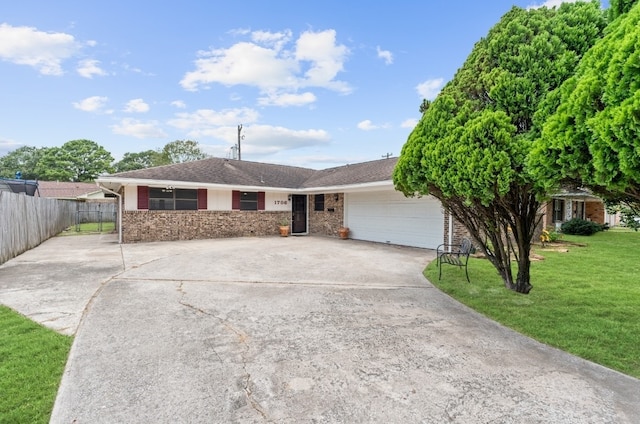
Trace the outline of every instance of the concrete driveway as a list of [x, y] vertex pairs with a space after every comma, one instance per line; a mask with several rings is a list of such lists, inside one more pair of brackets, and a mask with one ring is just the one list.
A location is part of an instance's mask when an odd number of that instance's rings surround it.
[[496, 324], [441, 294], [420, 273], [435, 254], [431, 251], [315, 237], [258, 238], [118, 245], [113, 236], [56, 237], [0, 267], [0, 301], [59, 331], [76, 336], [52, 416], [52, 423], [437, 423], [640, 423], [640, 381], [542, 345]]

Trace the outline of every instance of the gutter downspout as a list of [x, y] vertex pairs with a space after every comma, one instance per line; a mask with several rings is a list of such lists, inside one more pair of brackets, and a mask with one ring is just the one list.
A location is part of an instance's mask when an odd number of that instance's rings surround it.
[[118, 197], [118, 243], [122, 245], [122, 195], [107, 188], [102, 186], [98, 183], [97, 184], [100, 189], [115, 195]]

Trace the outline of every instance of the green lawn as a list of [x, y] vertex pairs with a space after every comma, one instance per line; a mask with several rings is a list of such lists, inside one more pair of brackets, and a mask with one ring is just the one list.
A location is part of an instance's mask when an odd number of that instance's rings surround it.
[[442, 279], [438, 282], [438, 271], [435, 261], [424, 270], [427, 278], [442, 290], [463, 303], [501, 323], [542, 342], [640, 379], [640, 232], [611, 230], [590, 236], [563, 236], [565, 252], [554, 251], [536, 246], [534, 251], [545, 259], [532, 262], [531, 281], [534, 287], [529, 295], [523, 295], [505, 289], [496, 271], [487, 260], [470, 258], [469, 267], [471, 284], [466, 282], [464, 271], [452, 266], [444, 265]]
[[115, 231], [115, 222], [103, 222], [101, 229], [99, 223], [84, 223], [80, 224], [78, 228], [74, 225], [68, 228], [58, 235], [82, 235], [92, 233], [111, 233]]
[[58, 334], [39, 325], [10, 309], [0, 304], [0, 423], [48, 423], [72, 341], [71, 337]]

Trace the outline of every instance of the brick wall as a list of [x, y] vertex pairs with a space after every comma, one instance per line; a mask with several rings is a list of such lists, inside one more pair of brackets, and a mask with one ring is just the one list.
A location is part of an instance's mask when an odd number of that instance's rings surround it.
[[453, 229], [452, 234], [452, 241], [449, 241], [450, 215], [446, 210], [444, 213], [444, 232], [443, 243], [448, 244], [461, 244], [463, 239], [466, 238], [472, 239], [467, 229], [458, 221], [454, 218], [452, 218]]
[[324, 196], [324, 207], [323, 211], [314, 211], [315, 199], [315, 195], [309, 195], [308, 200], [309, 220], [308, 224], [309, 234], [315, 235], [338, 236], [338, 229], [343, 225], [344, 211], [344, 195], [337, 193], [326, 193]]
[[586, 218], [596, 223], [601, 224], [605, 224], [605, 206], [603, 202], [585, 202], [585, 214]]
[[279, 235], [279, 222], [285, 218], [290, 217], [290, 212], [243, 211], [124, 211], [122, 218], [123, 243], [159, 241], [205, 239], [254, 236]]

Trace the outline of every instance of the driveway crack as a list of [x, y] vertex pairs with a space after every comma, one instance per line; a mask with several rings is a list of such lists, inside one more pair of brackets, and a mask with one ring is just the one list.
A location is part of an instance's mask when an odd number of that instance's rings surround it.
[[[190, 303], [185, 300], [187, 294], [184, 287], [184, 281], [181, 281], [177, 289], [180, 294], [179, 304], [196, 312], [216, 319], [225, 328], [237, 336], [237, 341], [242, 347], [241, 356], [242, 360], [243, 382], [243, 389], [247, 403], [251, 408], [260, 414], [265, 421], [271, 421], [266, 412], [259, 402], [254, 398], [252, 389], [254, 386], [248, 367], [249, 362], [248, 357], [250, 347], [248, 342], [249, 336], [241, 330], [235, 327], [226, 319], [220, 316], [205, 310]], [[214, 348], [214, 351], [221, 362], [222, 360]]]

